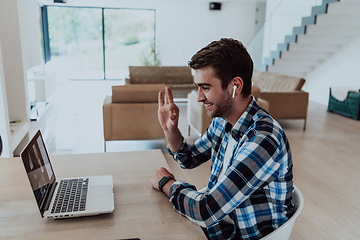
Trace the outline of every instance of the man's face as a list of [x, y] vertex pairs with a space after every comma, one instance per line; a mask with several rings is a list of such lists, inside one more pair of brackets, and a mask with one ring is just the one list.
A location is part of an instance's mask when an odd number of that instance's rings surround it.
[[229, 91], [229, 86], [227, 89], [223, 89], [221, 85], [221, 80], [215, 75], [213, 67], [209, 66], [203, 68], [195, 70], [194, 82], [198, 87], [198, 101], [203, 103], [207, 112], [208, 116], [212, 118], [217, 117], [222, 117], [226, 118], [230, 113], [232, 108], [232, 104], [233, 100]]

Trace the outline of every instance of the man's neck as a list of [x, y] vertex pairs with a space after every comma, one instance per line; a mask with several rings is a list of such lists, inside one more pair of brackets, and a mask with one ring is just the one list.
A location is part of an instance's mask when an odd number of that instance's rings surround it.
[[251, 101], [251, 96], [249, 96], [245, 98], [240, 97], [242, 98], [236, 102], [239, 104], [234, 104], [232, 109], [227, 116], [224, 117], [226, 120], [234, 126], [242, 114], [243, 114], [250, 103]]

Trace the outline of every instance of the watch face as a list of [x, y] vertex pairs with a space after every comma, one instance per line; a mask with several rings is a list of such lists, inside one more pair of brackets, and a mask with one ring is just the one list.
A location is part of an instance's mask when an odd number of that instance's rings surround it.
[[167, 180], [167, 177], [164, 177], [159, 181], [159, 185], [162, 186], [164, 185]]
[[170, 179], [174, 179], [171, 177], [167, 176], [165, 177], [164, 177], [160, 180], [158, 184], [159, 190], [163, 191], [162, 190], [162, 188]]

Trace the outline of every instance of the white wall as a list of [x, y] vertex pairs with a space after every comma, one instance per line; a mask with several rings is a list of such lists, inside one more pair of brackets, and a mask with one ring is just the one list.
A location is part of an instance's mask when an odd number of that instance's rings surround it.
[[6, 140], [9, 139], [10, 134], [9, 127], [9, 120], [8, 115], [7, 100], [5, 88], [5, 82], [3, 81], [4, 77], [3, 72], [3, 64], [2, 57], [1, 44], [1, 40], [0, 43], [0, 135], [2, 138], [3, 145], [2, 154], [0, 154], [0, 156], [5, 157], [9, 157], [11, 153], [10, 154], [10, 149], [9, 142]]
[[355, 39], [341, 50], [315, 69], [315, 70], [306, 76], [306, 83], [303, 88], [306, 91], [310, 93], [309, 97], [311, 101], [317, 102], [326, 105], [328, 104], [329, 94], [329, 87], [344, 87], [352, 89], [360, 89], [360, 76], [359, 72], [360, 63], [359, 59], [360, 53], [360, 37]]
[[41, 19], [40, 13], [40, 9], [37, 0], [18, 0], [19, 24], [20, 36], [21, 44], [23, 59], [23, 66], [25, 70], [37, 65], [41, 64], [43, 60], [42, 47]]
[[223, 2], [221, 11], [209, 11], [209, 2], [205, 1], [187, 1], [188, 4], [184, 4], [183, 1], [174, 3], [158, 8], [157, 15], [158, 19], [157, 24], [159, 54], [162, 65], [185, 65], [190, 59], [193, 54], [212, 41], [217, 40], [223, 37], [229, 37], [237, 39], [246, 44], [254, 34], [255, 24], [255, 3], [233, 2]]
[[[145, 0], [109, 0], [105, 1], [99, 0], [68, 0], [65, 6], [90, 6], [105, 7], [156, 9], [156, 38], [159, 58], [162, 65], [186, 65], [194, 53], [209, 43], [214, 40], [218, 40], [222, 37], [231, 37], [239, 40], [246, 44], [254, 34], [255, 24], [256, 1], [226, 1], [222, 3], [222, 9], [219, 11], [209, 11], [209, 5], [210, 1], [200, 0], [157, 0], [153, 1]], [[45, 4], [56, 5], [50, 0], [42, 0]]]
[[[27, 79], [26, 72], [28, 68], [40, 64], [42, 55], [39, 14], [39, 9], [37, 0], [0, 0], [0, 47], [2, 51], [0, 53], [0, 111], [1, 117], [0, 130], [6, 150], [2, 156], [12, 156], [14, 150], [26, 135], [30, 120], [29, 117], [29, 111], [30, 107], [28, 99]], [[20, 121], [16, 129], [10, 135], [10, 121]]]
[[[17, 1], [9, 0], [2, 0], [0, 7], [0, 36], [2, 51], [4, 80], [7, 93], [7, 102], [15, 108], [9, 107], [9, 115], [10, 121], [15, 120], [25, 120], [25, 117], [23, 113], [25, 108], [23, 101], [26, 95], [23, 86], [18, 83], [25, 81], [24, 80], [24, 73], [22, 57], [22, 49], [19, 36], [20, 32], [18, 15], [17, 11], [18, 5]], [[8, 94], [16, 92], [18, 94]]]
[[28, 68], [40, 64], [42, 55], [39, 14], [38, 11], [39, 10], [37, 0], [1, 0], [0, 11], [0, 35], [2, 51], [4, 80], [7, 93], [7, 101], [10, 106], [8, 109], [10, 121], [15, 120], [19, 120], [23, 121], [28, 119], [28, 110], [29, 106], [27, 102], [27, 81], [26, 72]]

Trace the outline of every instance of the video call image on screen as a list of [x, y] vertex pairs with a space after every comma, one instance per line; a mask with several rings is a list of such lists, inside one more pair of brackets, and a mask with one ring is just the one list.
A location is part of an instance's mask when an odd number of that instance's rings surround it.
[[49, 186], [49, 183], [52, 183], [54, 180], [54, 176], [52, 168], [50, 164], [46, 150], [42, 141], [41, 137], [39, 136], [36, 141], [31, 145], [23, 155], [24, 160], [24, 164], [28, 175], [29, 180], [34, 192], [35, 197], [40, 208], [41, 202]]

